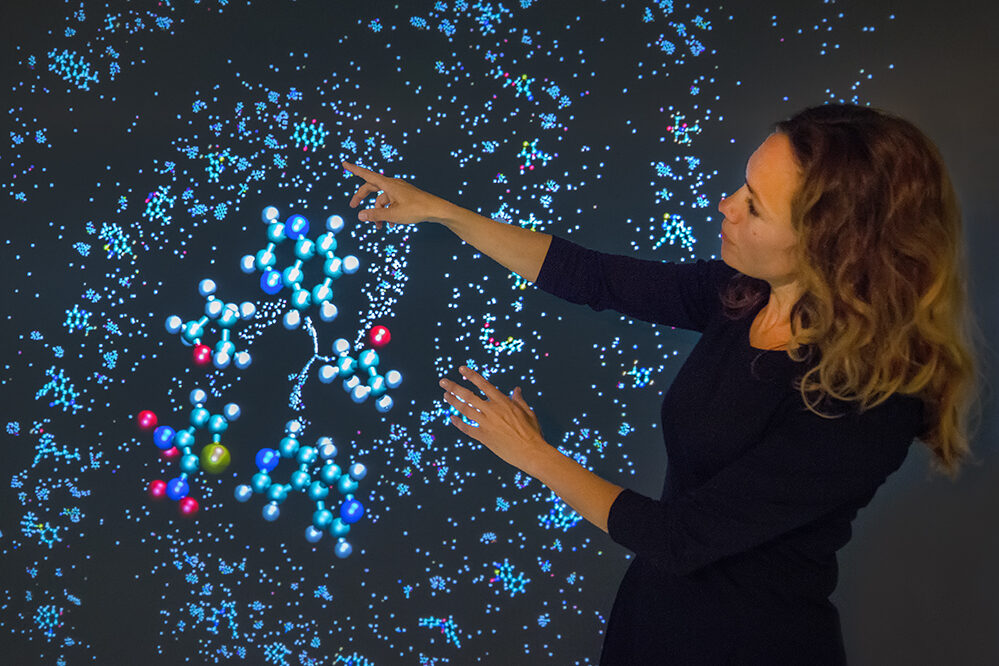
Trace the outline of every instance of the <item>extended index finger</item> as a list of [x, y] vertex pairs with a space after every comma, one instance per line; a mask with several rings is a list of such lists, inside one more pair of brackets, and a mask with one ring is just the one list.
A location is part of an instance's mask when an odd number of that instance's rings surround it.
[[500, 397], [506, 398], [506, 396], [493, 385], [485, 379], [478, 373], [466, 366], [461, 366], [459, 370], [463, 377], [470, 381], [486, 395], [490, 400], [494, 400]]
[[341, 164], [346, 170], [355, 175], [360, 177], [369, 182], [379, 186], [382, 190], [389, 179], [380, 173], [372, 171], [345, 161]]

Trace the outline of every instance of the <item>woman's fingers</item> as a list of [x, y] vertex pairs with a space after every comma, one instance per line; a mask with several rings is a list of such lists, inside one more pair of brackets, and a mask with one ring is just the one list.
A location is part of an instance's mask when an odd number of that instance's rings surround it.
[[358, 189], [349, 202], [350, 207], [355, 208], [370, 194], [380, 192], [382, 189], [371, 183], [365, 183]]
[[461, 375], [472, 383], [481, 390], [486, 397], [490, 399], [496, 399], [501, 396], [506, 397], [497, 388], [486, 380], [478, 373], [466, 366], [461, 366], [459, 369]]
[[445, 398], [449, 393], [454, 395], [460, 400], [475, 409], [481, 411], [482, 400], [472, 392], [455, 383], [445, 379], [440, 382], [441, 386], [446, 390]]
[[385, 185], [390, 179], [379, 173], [358, 166], [348, 162], [344, 161], [342, 165], [344, 169], [368, 182], [379, 186], [378, 189], [384, 189]]

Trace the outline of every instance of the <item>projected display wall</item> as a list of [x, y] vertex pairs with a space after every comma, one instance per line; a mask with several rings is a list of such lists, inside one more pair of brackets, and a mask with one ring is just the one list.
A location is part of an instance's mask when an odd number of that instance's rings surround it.
[[[339, 167], [343, 159], [399, 178], [503, 222], [565, 237], [594, 249], [673, 261], [715, 258], [719, 248], [717, 201], [741, 185], [745, 160], [769, 131], [767, 123], [821, 101], [864, 101], [871, 80], [894, 76], [891, 54], [880, 46], [895, 17], [864, 3], [753, 3], [473, 1], [375, 2], [152, 0], [129, 2], [17, 2], [3, 7], [5, 133], [0, 184], [3, 218], [3, 471], [0, 495], [0, 644], [16, 663], [217, 663], [342, 664], [596, 663], [614, 592], [631, 555], [541, 485], [458, 432], [437, 382], [467, 364], [507, 393], [520, 385], [550, 444], [612, 482], [658, 497], [666, 463], [658, 404], [697, 335], [560, 302], [433, 224], [375, 229], [346, 205], [361, 181]], [[809, 71], [808, 81], [783, 91], [769, 57]]]

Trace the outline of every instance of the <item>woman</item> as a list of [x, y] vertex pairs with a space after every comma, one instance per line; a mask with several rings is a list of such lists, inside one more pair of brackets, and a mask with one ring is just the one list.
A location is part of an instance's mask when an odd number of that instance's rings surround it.
[[846, 105], [812, 107], [781, 123], [748, 160], [745, 185], [721, 202], [722, 260], [675, 264], [593, 252], [560, 238], [492, 221], [396, 180], [344, 163], [345, 168], [366, 180], [349, 203], [352, 207], [378, 191], [374, 207], [360, 212], [360, 220], [395, 223], [437, 222], [542, 289], [597, 310], [611, 308], [639, 319], [703, 333], [663, 399], [662, 424], [669, 462], [661, 499], [651, 499], [597, 477], [547, 444], [518, 386], [510, 398], [464, 366], [459, 370], [485, 397], [443, 378], [444, 399], [479, 427], [452, 417], [454, 426], [552, 489], [574, 509], [636, 555], [621, 584], [608, 622], [600, 664], [844, 664], [845, 656], [837, 610], [828, 599], [837, 582], [836, 551], [849, 541], [852, 519], [903, 460], [916, 436], [933, 451], [935, 469], [954, 475], [968, 452], [966, 418], [974, 387], [974, 364], [968, 340], [959, 210], [944, 166], [934, 145], [909, 122], [872, 109]]

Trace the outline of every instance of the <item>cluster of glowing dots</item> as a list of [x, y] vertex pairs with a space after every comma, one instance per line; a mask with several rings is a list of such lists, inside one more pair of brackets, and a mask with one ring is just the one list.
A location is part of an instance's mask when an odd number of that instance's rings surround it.
[[[240, 416], [240, 408], [234, 403], [225, 404], [222, 414], [212, 414], [205, 407], [208, 397], [203, 389], [194, 389], [188, 397], [192, 407], [187, 428], [177, 430], [165, 425], [157, 426], [158, 419], [154, 412], [147, 410], [140, 412], [137, 418], [139, 427], [145, 430], [153, 429], [153, 441], [167, 460], [179, 459], [180, 475], [166, 482], [159, 479], [152, 481], [147, 490], [154, 500], [166, 497], [177, 502], [182, 515], [193, 515], [200, 509], [197, 500], [190, 496], [189, 478], [200, 469], [212, 474], [219, 474], [227, 468], [231, 461], [230, 451], [221, 443], [221, 436], [230, 423]], [[199, 455], [194, 453], [195, 431], [206, 428], [211, 434], [213, 440], [202, 448]]]
[[[194, 347], [193, 354], [194, 362], [199, 365], [207, 365], [210, 361], [217, 369], [224, 369], [234, 362], [237, 368], [244, 369], [251, 363], [251, 357], [248, 351], [237, 351], [231, 337], [231, 329], [237, 322], [252, 319], [256, 312], [255, 304], [247, 301], [239, 305], [232, 303], [226, 303], [215, 297], [217, 287], [214, 281], [206, 278], [200, 281], [198, 288], [199, 294], [207, 299], [204, 309], [204, 314], [200, 319], [183, 322], [179, 316], [173, 314], [167, 318], [165, 326], [168, 333], [179, 334], [183, 344]], [[213, 349], [202, 342], [210, 322], [214, 322], [220, 330], [220, 338]]]
[[[261, 272], [260, 285], [262, 290], [269, 295], [275, 295], [283, 289], [290, 289], [289, 303], [293, 307], [283, 316], [283, 325], [289, 330], [297, 329], [301, 325], [302, 313], [313, 305], [318, 305], [320, 318], [328, 323], [336, 318], [338, 310], [331, 300], [333, 295], [332, 282], [347, 274], [353, 274], [359, 269], [360, 261], [352, 255], [341, 258], [334, 253], [338, 246], [335, 235], [344, 228], [343, 218], [337, 215], [330, 216], [326, 222], [327, 232], [321, 235], [314, 241], [307, 237], [310, 227], [309, 221], [303, 215], [292, 215], [283, 223], [278, 220], [279, 212], [277, 208], [269, 206], [262, 211], [262, 218], [267, 227], [268, 246], [253, 255], [245, 255], [240, 262], [240, 269], [247, 274]], [[326, 256], [322, 267], [323, 279], [310, 289], [302, 286], [305, 276], [302, 268], [304, 263], [318, 256]], [[286, 238], [294, 241], [295, 263], [281, 270], [275, 268], [277, 261], [275, 250]]]
[[[258, 451], [255, 461], [259, 471], [253, 476], [250, 485], [243, 484], [236, 487], [235, 496], [238, 501], [245, 502], [255, 493], [266, 494], [269, 501], [261, 510], [265, 520], [274, 522], [280, 515], [279, 505], [294, 491], [304, 491], [316, 507], [312, 517], [312, 524], [306, 528], [305, 537], [308, 542], [316, 544], [327, 530], [336, 540], [334, 552], [340, 559], [351, 555], [352, 547], [345, 537], [351, 526], [363, 517], [364, 507], [353, 495], [368, 471], [363, 464], [356, 462], [350, 465], [346, 473], [333, 461], [338, 451], [330, 437], [319, 437], [315, 446], [301, 445], [297, 438], [303, 433], [303, 425], [295, 419], [286, 423], [284, 436], [276, 449], [264, 448]], [[276, 483], [270, 475], [283, 458], [293, 458], [299, 468], [291, 474], [289, 484]], [[332, 488], [336, 488], [342, 498], [335, 513], [325, 506]], [[320, 460], [323, 464], [313, 479], [313, 468]]]
[[[319, 367], [318, 376], [321, 383], [328, 384], [338, 378], [342, 378], [342, 387], [356, 404], [364, 403], [370, 396], [375, 399], [376, 409], [382, 413], [388, 412], [393, 406], [393, 400], [385, 391], [399, 387], [402, 381], [402, 374], [397, 370], [390, 370], [383, 375], [379, 374], [377, 368], [380, 361], [378, 353], [373, 349], [362, 350], [356, 358], [349, 355], [352, 344], [347, 340], [342, 338], [335, 341], [332, 346], [333, 352], [338, 358], [334, 364], [325, 364]], [[381, 346], [387, 343], [391, 337], [387, 328], [383, 326], [374, 326], [369, 333], [369, 340], [373, 346]], [[366, 381], [362, 381], [361, 376], [366, 374]]]

